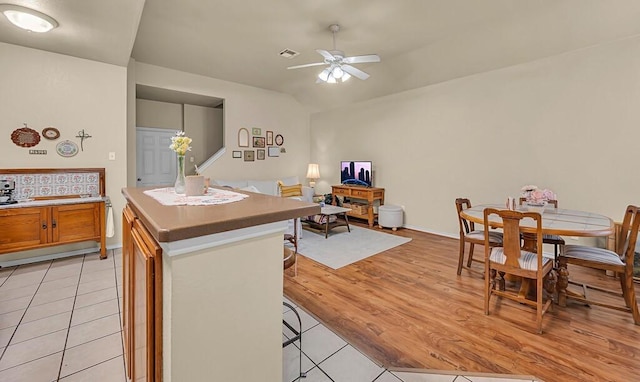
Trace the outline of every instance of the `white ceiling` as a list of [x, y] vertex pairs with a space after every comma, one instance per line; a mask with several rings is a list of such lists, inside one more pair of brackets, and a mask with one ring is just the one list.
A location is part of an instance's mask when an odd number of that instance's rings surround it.
[[[0, 41], [125, 66], [130, 56], [137, 61], [291, 94], [313, 112], [529, 61], [639, 34], [640, 30], [640, 1], [636, 0], [391, 0], [253, 0], [237, 1], [205, 0], [42, 0], [38, 1], [12, 0], [11, 3], [27, 6], [54, 17], [61, 25], [49, 34], [27, 33], [14, 27], [4, 18], [0, 18]], [[332, 49], [332, 37], [327, 27], [334, 23], [342, 25], [336, 40], [337, 48], [349, 55], [378, 54], [383, 62], [356, 66], [372, 75], [367, 81], [352, 79], [343, 84], [315, 84], [316, 76], [322, 67], [287, 70], [287, 66], [321, 61], [314, 49]], [[293, 59], [282, 58], [277, 53], [286, 48], [302, 53]]]

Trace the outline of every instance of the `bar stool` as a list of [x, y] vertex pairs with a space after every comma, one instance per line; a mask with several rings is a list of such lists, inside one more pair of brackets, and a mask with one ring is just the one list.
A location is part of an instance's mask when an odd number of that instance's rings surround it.
[[[283, 301], [283, 305], [290, 309], [296, 316], [298, 323], [298, 329], [296, 329], [283, 318], [283, 325], [293, 332], [295, 334], [291, 338], [283, 342], [282, 349], [300, 339], [299, 356], [299, 375], [298, 380], [302, 378], [306, 378], [306, 374], [302, 370], [302, 324], [300, 315], [292, 305]], [[283, 268], [285, 270], [297, 264], [297, 251], [284, 247]], [[296, 270], [296, 276], [297, 274], [297, 268]]]

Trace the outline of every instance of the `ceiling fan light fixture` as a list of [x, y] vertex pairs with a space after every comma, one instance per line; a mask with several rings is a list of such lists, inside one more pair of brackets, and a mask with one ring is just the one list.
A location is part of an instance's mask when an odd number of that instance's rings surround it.
[[340, 66], [336, 66], [332, 71], [332, 75], [337, 79], [341, 79], [345, 73]]
[[31, 32], [44, 33], [56, 28], [58, 25], [57, 21], [51, 17], [45, 14], [26, 7], [10, 4], [0, 4], [0, 10], [10, 22], [16, 26]]
[[350, 78], [351, 78], [351, 75], [347, 74], [349, 73], [344, 72], [343, 76], [341, 78], [341, 82], [345, 82], [346, 81]]
[[328, 79], [330, 74], [330, 70], [329, 68], [325, 68], [322, 72], [318, 74], [318, 78], [323, 81], [328, 83]]
[[327, 81], [325, 82], [332, 84], [334, 84], [338, 82], [335, 77], [332, 77], [334, 76], [330, 74], [328, 77]]

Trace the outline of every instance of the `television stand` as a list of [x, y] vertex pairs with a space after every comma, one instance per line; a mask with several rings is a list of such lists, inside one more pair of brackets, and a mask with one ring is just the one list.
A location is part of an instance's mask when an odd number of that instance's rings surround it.
[[[338, 195], [352, 199], [358, 199], [367, 201], [366, 212], [364, 214], [353, 211], [346, 213], [350, 216], [367, 220], [369, 227], [374, 227], [374, 220], [377, 214], [374, 214], [373, 209], [374, 201], [379, 200], [381, 206], [384, 204], [384, 197], [385, 189], [383, 188], [358, 186], [354, 185], [336, 185], [332, 187], [332, 195], [334, 196]], [[336, 204], [335, 198], [333, 198], [333, 204]]]

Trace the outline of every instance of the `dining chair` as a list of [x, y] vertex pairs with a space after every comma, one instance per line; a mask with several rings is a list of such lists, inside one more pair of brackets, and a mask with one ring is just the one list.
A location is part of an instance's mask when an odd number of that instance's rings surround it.
[[[640, 222], [640, 217], [637, 206], [629, 205], [626, 209], [619, 237], [616, 243], [616, 251], [580, 245], [565, 245], [559, 257], [558, 301], [561, 306], [566, 306], [566, 298], [569, 297], [587, 304], [600, 306], [623, 311], [631, 312], [635, 325], [640, 325], [640, 314], [636, 300], [633, 276], [634, 258], [637, 239]], [[568, 284], [568, 264], [576, 265], [599, 270], [615, 272], [620, 278], [622, 293], [590, 285], [572, 281], [573, 284], [582, 285], [584, 294], [579, 294], [567, 290]], [[594, 290], [623, 297], [626, 306], [612, 304], [605, 301], [588, 298], [586, 293], [589, 288]]]
[[[557, 263], [559, 252], [559, 248], [565, 245], [565, 241], [561, 236], [557, 235], [547, 234], [543, 234], [543, 244], [550, 244], [554, 246], [554, 258]], [[556, 210], [558, 207], [558, 200], [547, 200], [548, 204], [552, 204]], [[519, 197], [519, 204], [522, 205], [527, 199], [523, 197]]]
[[[474, 246], [477, 244], [480, 245], [484, 245], [485, 241], [485, 235], [483, 230], [476, 230], [473, 222], [468, 221], [461, 216], [461, 212], [472, 207], [469, 199], [465, 198], [457, 198], [455, 201], [459, 223], [460, 244], [459, 257], [457, 271], [457, 275], [461, 275], [464, 259], [465, 243], [469, 243], [469, 254], [467, 264], [467, 268], [471, 267], [473, 261], [484, 262], [483, 260], [477, 260], [473, 259]], [[495, 231], [489, 231], [490, 245], [493, 246], [498, 246], [502, 245], [502, 233]]]
[[[535, 212], [522, 212], [510, 210], [502, 210], [487, 208], [484, 212], [484, 228], [486, 233], [490, 227], [492, 218], [496, 215], [502, 220], [503, 230], [503, 247], [491, 247], [489, 234], [485, 236], [485, 289], [484, 298], [485, 314], [489, 315], [489, 303], [492, 295], [508, 298], [513, 300], [536, 308], [536, 319], [537, 333], [542, 333], [542, 317], [551, 306], [552, 299], [548, 298], [544, 301], [544, 294], [543, 285], [553, 269], [553, 260], [543, 256], [542, 227], [542, 218], [540, 214]], [[523, 288], [516, 290], [507, 290], [504, 278], [504, 274], [508, 274], [521, 277], [523, 285], [528, 285], [531, 279], [536, 281], [536, 301], [528, 299], [527, 293], [522, 293]], [[521, 234], [522, 230], [521, 221], [525, 218], [532, 219], [535, 224], [535, 230], [529, 225], [526, 232], [536, 233], [536, 251], [532, 252], [521, 249]]]

